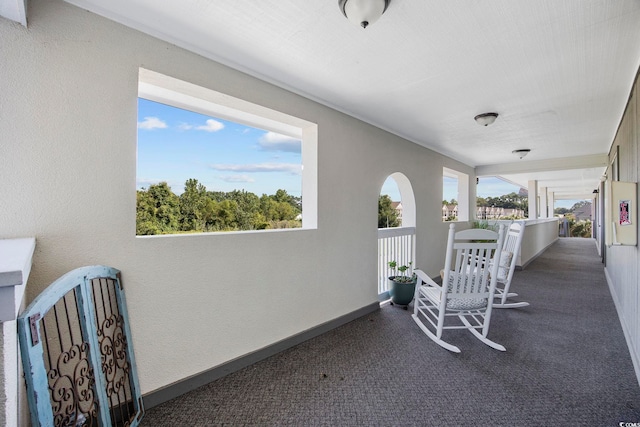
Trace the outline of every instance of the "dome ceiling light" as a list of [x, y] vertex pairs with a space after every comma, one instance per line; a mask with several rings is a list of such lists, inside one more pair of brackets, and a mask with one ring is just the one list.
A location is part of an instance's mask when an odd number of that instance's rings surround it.
[[366, 29], [371, 24], [377, 21], [387, 9], [390, 2], [390, 0], [339, 0], [339, 8], [348, 20]]
[[480, 114], [478, 115], [474, 118], [477, 123], [483, 126], [487, 126], [493, 123], [494, 123], [498, 116], [498, 113], [492, 112], [488, 112], [490, 113], [486, 113]]
[[521, 159], [528, 155], [531, 150], [529, 149], [516, 149], [518, 150], [513, 150], [512, 153], [513, 154], [517, 156]]

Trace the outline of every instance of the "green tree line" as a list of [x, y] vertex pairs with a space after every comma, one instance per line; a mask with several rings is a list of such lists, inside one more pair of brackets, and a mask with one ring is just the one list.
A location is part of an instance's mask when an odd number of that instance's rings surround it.
[[264, 194], [260, 197], [253, 193], [242, 190], [227, 192], [207, 191], [206, 187], [195, 179], [188, 179], [185, 184], [184, 192], [179, 196], [174, 193], [166, 182], [150, 185], [148, 189], [137, 190], [136, 235], [147, 235], [223, 231], [253, 230], [301, 227], [301, 198], [290, 195], [284, 190], [280, 189], [273, 195]]
[[488, 198], [477, 197], [477, 207], [495, 207], [509, 209], [521, 209], [528, 213], [528, 196], [522, 195], [513, 192], [508, 194], [495, 197], [486, 197]]
[[[477, 197], [477, 207], [493, 207], [509, 209], [519, 209], [524, 211], [525, 217], [528, 212], [528, 196], [521, 195], [514, 192], [508, 194], [495, 197], [486, 197], [488, 198]], [[392, 206], [392, 199], [387, 195], [380, 195], [378, 202], [378, 228], [397, 227], [401, 225], [398, 213]], [[452, 199], [449, 201], [443, 200], [441, 205], [458, 205], [457, 200]], [[446, 220], [455, 220], [455, 217], [451, 217]]]

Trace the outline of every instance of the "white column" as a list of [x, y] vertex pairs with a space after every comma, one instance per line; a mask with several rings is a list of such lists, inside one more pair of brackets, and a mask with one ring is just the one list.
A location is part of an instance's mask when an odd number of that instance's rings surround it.
[[[473, 218], [473, 212], [470, 211], [470, 206], [475, 205], [475, 203], [471, 204], [470, 200], [472, 196], [470, 193], [469, 176], [465, 174], [460, 173], [458, 176], [458, 212], [457, 216], [459, 221], [467, 221]], [[476, 192], [474, 188], [474, 192], [473, 198]]]
[[553, 217], [554, 211], [555, 201], [554, 192], [550, 191], [552, 192], [548, 192], [547, 198], [548, 202], [548, 206], [549, 206], [548, 210], [549, 214], [548, 215], [549, 217]]
[[538, 184], [537, 180], [528, 181], [528, 219], [538, 219], [538, 211], [537, 207], [538, 203], [537, 197], [538, 193]]
[[540, 192], [540, 200], [539, 213], [540, 211], [539, 217], [542, 218], [547, 218], [549, 217], [548, 212], [549, 212], [548, 207], [547, 187], [541, 187], [539, 188]]

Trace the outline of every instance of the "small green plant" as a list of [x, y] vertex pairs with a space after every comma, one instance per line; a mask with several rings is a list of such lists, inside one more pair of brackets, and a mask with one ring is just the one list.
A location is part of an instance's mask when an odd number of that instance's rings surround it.
[[491, 224], [490, 225], [488, 221], [479, 220], [473, 221], [472, 228], [479, 229], [487, 229], [493, 231], [497, 231], [498, 227], [497, 224]]
[[[498, 232], [499, 228], [499, 226], [497, 223], [491, 224], [487, 221], [481, 220], [477, 220], [472, 223], [472, 228], [477, 229], [484, 229], [496, 232]], [[473, 240], [473, 242], [478, 243], [486, 243], [493, 242], [490, 240]]]
[[412, 270], [412, 262], [410, 262], [406, 265], [398, 266], [398, 263], [395, 261], [389, 261], [388, 265], [393, 271], [397, 270], [401, 275], [392, 276], [394, 281], [401, 283], [410, 283], [414, 281], [416, 277]]

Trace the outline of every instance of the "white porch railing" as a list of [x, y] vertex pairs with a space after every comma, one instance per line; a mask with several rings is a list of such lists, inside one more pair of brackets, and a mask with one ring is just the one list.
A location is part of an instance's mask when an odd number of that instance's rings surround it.
[[398, 228], [386, 228], [378, 229], [378, 293], [380, 297], [386, 299], [389, 290], [387, 278], [395, 273], [388, 267], [388, 261], [396, 261], [399, 266], [406, 265], [411, 261], [415, 267], [415, 237], [416, 231], [415, 227], [400, 227]]

